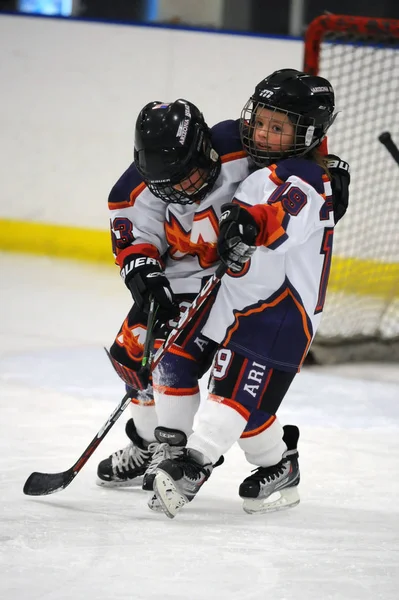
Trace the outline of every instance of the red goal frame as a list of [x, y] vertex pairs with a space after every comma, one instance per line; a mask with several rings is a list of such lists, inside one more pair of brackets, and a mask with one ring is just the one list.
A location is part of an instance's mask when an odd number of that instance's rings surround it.
[[320, 46], [326, 34], [335, 32], [344, 34], [342, 39], [348, 39], [360, 37], [373, 43], [391, 38], [395, 39], [399, 39], [399, 20], [343, 15], [333, 15], [329, 14], [319, 16], [310, 23], [306, 31], [304, 40], [305, 44], [303, 71], [316, 76], [319, 72]]

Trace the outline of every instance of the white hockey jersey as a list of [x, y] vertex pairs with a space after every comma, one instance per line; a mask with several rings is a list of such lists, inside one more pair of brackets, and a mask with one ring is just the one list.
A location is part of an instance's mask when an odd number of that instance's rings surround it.
[[244, 180], [250, 172], [251, 162], [243, 150], [240, 139], [238, 121], [223, 121], [211, 129], [213, 147], [220, 156], [222, 165], [220, 174], [210, 194], [202, 202], [189, 205], [167, 204], [153, 195], [142, 180], [133, 163], [112, 188], [109, 198], [109, 207], [111, 211], [111, 232], [116, 260], [121, 269], [133, 254], [143, 254], [163, 259], [165, 266], [165, 272], [175, 293], [198, 293], [202, 285], [203, 278], [212, 275], [219, 263], [216, 247], [218, 231], [218, 222], [223, 204], [232, 200], [240, 182]]
[[239, 187], [233, 200], [247, 207], [262, 227], [257, 241], [262, 243], [240, 274], [235, 275], [229, 272], [225, 275], [203, 332], [209, 338], [253, 360], [259, 360], [270, 367], [282, 370], [295, 371], [300, 369], [319, 324], [323, 307], [331, 262], [334, 223], [330, 181], [320, 166], [309, 160], [292, 158], [253, 173]]

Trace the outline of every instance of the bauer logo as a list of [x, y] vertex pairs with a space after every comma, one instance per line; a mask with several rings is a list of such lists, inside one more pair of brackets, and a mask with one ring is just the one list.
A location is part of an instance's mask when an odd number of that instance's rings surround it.
[[131, 261], [122, 268], [120, 272], [121, 277], [125, 280], [129, 273], [131, 273], [135, 269], [143, 267], [147, 265], [154, 265], [160, 268], [159, 262], [155, 259], [151, 257], [146, 257], [142, 256]]
[[331, 159], [327, 161], [327, 166], [330, 170], [335, 168], [344, 170], [348, 172], [350, 172], [349, 164], [348, 163], [337, 158], [338, 159]]

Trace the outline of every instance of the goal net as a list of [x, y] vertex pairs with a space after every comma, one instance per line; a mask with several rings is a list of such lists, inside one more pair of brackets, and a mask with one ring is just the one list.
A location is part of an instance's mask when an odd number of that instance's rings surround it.
[[305, 38], [304, 71], [327, 78], [333, 85], [336, 95], [336, 108], [339, 114], [328, 136], [329, 151], [349, 162], [351, 170], [350, 201], [348, 211], [335, 229], [333, 261], [322, 322], [312, 348], [313, 358], [318, 362], [346, 362], [352, 360], [376, 360], [399, 361], [399, 166], [378, 138], [381, 133], [388, 131], [395, 142], [399, 145], [399, 21], [335, 15], [317, 17], [308, 27]]

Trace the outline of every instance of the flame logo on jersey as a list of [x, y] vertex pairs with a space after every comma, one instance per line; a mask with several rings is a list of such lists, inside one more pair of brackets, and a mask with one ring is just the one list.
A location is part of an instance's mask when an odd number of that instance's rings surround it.
[[123, 348], [124, 348], [128, 356], [133, 360], [138, 361], [142, 359], [147, 329], [141, 325], [136, 325], [130, 329], [126, 318], [120, 332], [116, 339], [116, 343]]
[[197, 256], [201, 268], [205, 269], [211, 267], [214, 263], [218, 261], [218, 255], [216, 245], [219, 228], [217, 216], [211, 207], [201, 212], [195, 213], [192, 224], [191, 231], [185, 231], [176, 217], [170, 214], [165, 222], [165, 230], [166, 236], [169, 246], [169, 254], [172, 259], [176, 260], [180, 260], [187, 255]]

